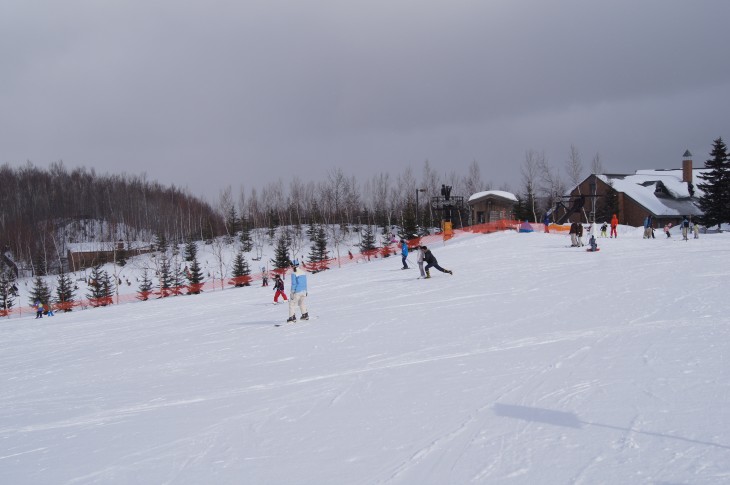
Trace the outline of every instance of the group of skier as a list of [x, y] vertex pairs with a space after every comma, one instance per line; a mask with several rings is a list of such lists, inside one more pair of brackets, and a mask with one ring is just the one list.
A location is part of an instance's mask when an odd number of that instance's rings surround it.
[[[442, 268], [430, 250], [424, 245], [419, 245], [414, 248], [417, 253], [416, 260], [420, 271], [421, 277], [427, 279], [431, 277], [429, 271], [432, 267], [444, 273], [447, 273], [453, 275], [453, 271]], [[408, 243], [404, 238], [400, 240], [403, 269], [409, 269], [407, 262], [407, 257], [409, 253]], [[424, 269], [424, 263], [426, 264]]]

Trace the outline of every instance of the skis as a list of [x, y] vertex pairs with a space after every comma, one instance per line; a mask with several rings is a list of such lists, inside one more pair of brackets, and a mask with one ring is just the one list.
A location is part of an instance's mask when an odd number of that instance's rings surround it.
[[291, 322], [275, 323], [274, 326], [277, 327], [288, 326], [297, 325], [301, 325], [311, 321], [314, 320], [318, 319], [318, 316], [311, 316], [306, 320], [299, 320]]

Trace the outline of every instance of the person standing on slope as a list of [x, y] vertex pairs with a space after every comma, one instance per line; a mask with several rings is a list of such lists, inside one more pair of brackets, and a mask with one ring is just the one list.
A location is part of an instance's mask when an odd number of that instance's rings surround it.
[[418, 246], [417, 249], [417, 262], [420, 272], [422, 278], [426, 278], [426, 274], [424, 270], [424, 255], [426, 250], [425, 246]]
[[278, 303], [278, 299], [280, 296], [283, 297], [283, 300], [286, 301], [288, 300], [284, 290], [284, 283], [279, 274], [274, 274], [274, 288], [275, 292], [274, 299], [274, 304]]
[[613, 214], [610, 224], [611, 229], [610, 234], [610, 238], [616, 237], [617, 239], [617, 232], [618, 220], [616, 214]]
[[403, 266], [402, 269], [409, 269], [408, 264], [407, 266], [408, 247], [407, 243], [404, 238], [400, 240], [401, 246], [402, 262]]
[[300, 309], [301, 313], [300, 320], [308, 320], [309, 318], [306, 302], [307, 292], [307, 279], [306, 272], [299, 267], [299, 263], [296, 259], [291, 262], [292, 273], [291, 276], [291, 282], [289, 306], [289, 317], [287, 320], [288, 323], [296, 322], [296, 317], [295, 312], [297, 305]]
[[429, 269], [433, 267], [442, 272], [447, 273], [453, 275], [453, 272], [445, 269], [438, 265], [438, 263], [436, 259], [431, 252], [426, 246], [422, 246], [423, 250], [425, 251], [424, 255], [424, 259], [427, 264], [425, 268], [426, 275], [425, 278], [430, 278], [430, 274]]

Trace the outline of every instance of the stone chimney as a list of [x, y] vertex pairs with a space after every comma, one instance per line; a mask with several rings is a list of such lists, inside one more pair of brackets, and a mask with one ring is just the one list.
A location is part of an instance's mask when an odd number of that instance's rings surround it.
[[692, 173], [693, 169], [692, 164], [692, 155], [689, 150], [686, 150], [683, 156], [682, 167], [682, 182], [692, 183]]

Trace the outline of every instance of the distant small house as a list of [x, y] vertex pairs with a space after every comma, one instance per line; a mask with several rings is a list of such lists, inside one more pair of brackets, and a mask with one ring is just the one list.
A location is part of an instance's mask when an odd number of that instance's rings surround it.
[[[620, 224], [624, 224], [636, 227], [642, 226], [646, 217], [650, 214], [655, 222], [654, 227], [660, 227], [670, 222], [676, 226], [684, 217], [698, 217], [704, 215], [699, 206], [699, 198], [703, 193], [694, 185], [708, 169], [693, 169], [691, 155], [688, 150], [684, 155], [681, 169], [638, 170], [633, 174], [592, 174], [572, 190], [570, 196], [577, 197], [584, 195], [598, 195], [595, 199], [597, 207], [602, 207], [609, 196], [615, 190], [615, 210]], [[588, 213], [592, 211], [592, 200], [588, 197], [584, 209]], [[577, 221], [583, 217], [582, 213], [575, 213], [569, 220]], [[596, 216], [610, 221], [610, 214], [603, 214]]]
[[495, 190], [489, 190], [473, 194], [469, 199], [468, 203], [470, 214], [472, 224], [480, 224], [504, 220], [513, 220], [514, 208], [518, 201], [516, 196], [510, 192]]
[[67, 262], [67, 266], [70, 271], [80, 271], [85, 269], [112, 262], [117, 261], [145, 253], [151, 252], [150, 246], [137, 242], [130, 244], [131, 248], [125, 249], [125, 245], [123, 241], [116, 242], [74, 243], [68, 243]]

